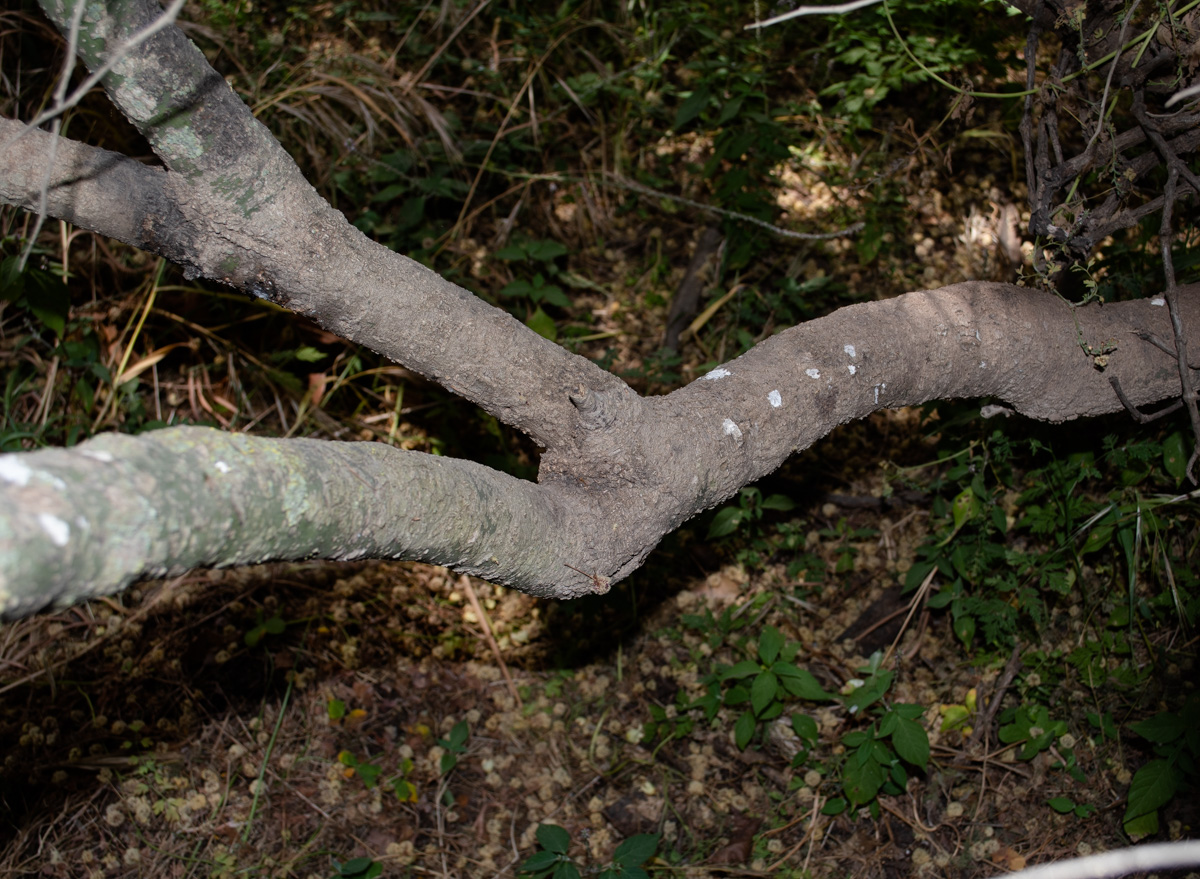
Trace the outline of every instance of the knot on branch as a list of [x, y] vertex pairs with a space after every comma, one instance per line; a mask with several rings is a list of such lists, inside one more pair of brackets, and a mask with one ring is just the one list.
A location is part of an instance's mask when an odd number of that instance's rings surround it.
[[617, 420], [617, 411], [616, 400], [612, 399], [610, 395], [602, 391], [594, 391], [584, 386], [580, 386], [577, 391], [568, 395], [570, 401], [575, 407], [579, 415], [582, 426], [586, 429], [593, 430], [608, 428]]

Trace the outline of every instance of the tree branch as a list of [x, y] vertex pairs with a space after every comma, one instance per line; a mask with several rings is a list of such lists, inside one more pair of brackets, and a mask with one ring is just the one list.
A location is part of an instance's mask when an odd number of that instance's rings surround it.
[[[379, 444], [257, 440], [206, 430], [179, 428], [133, 437], [106, 435], [69, 449], [0, 456], [0, 612], [10, 616], [30, 612], [50, 600], [60, 602], [114, 592], [137, 578], [206, 565], [227, 565], [276, 559], [398, 557], [433, 561], [541, 596], [567, 598], [599, 591], [635, 570], [663, 536], [702, 510], [717, 505], [838, 425], [878, 410], [940, 399], [993, 395], [1031, 417], [1054, 421], [1115, 411], [1122, 406], [1107, 378], [1117, 376], [1134, 406], [1180, 395], [1176, 358], [1132, 338], [1170, 332], [1169, 310], [1148, 300], [1073, 308], [1051, 295], [1001, 284], [971, 283], [848, 307], [779, 334], [696, 382], [665, 397], [608, 400], [594, 393], [574, 394], [575, 417], [589, 428], [576, 456], [548, 449], [537, 486], [470, 463], [392, 450]], [[1200, 287], [1177, 287], [1181, 317], [1200, 320]], [[1116, 344], [1102, 373], [1077, 343], [1080, 336], [1090, 344]]]
[[543, 595], [561, 576], [564, 558], [572, 558], [570, 515], [586, 507], [564, 505], [559, 494], [468, 461], [397, 450], [383, 444], [261, 439], [203, 428], [179, 427], [134, 437], [108, 433], [77, 447], [0, 456], [0, 614], [12, 617], [117, 591], [140, 578], [173, 575], [194, 567], [225, 566], [269, 560], [388, 558], [420, 559]]
[[[315, 192], [280, 145], [173, 24], [148, 38], [136, 53], [117, 60], [102, 81], [112, 100], [147, 138], [168, 169], [163, 189], [173, 209], [153, 231], [155, 237], [188, 246], [169, 250], [146, 245], [185, 267], [186, 276], [215, 279], [309, 316], [331, 332], [364, 345], [432, 379], [530, 435], [541, 445], [572, 447], [584, 428], [568, 396], [584, 388], [613, 400], [625, 393], [630, 403], [635, 397], [620, 380], [538, 335], [523, 324], [414, 261], [369, 240]], [[81, 27], [80, 52], [90, 69], [111, 61], [109, 55], [162, 14], [154, 0], [110, 0], [103, 6], [90, 7]], [[45, 1], [42, 7], [60, 29], [70, 28], [70, 4]], [[11, 158], [0, 150], [0, 179], [9, 177]]]

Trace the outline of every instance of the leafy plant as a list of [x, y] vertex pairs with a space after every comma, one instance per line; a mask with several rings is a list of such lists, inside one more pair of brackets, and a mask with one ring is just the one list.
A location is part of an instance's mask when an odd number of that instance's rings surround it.
[[[380, 778], [385, 772], [378, 762], [358, 759], [352, 752], [342, 750], [338, 756], [338, 761], [346, 768], [345, 773], [349, 776], [357, 775], [369, 791], [380, 785]], [[385, 779], [383, 783], [391, 789], [399, 802], [417, 802], [417, 788], [408, 778], [414, 766], [412, 759], [404, 758], [400, 762], [395, 773]]]
[[1140, 768], [1133, 776], [1128, 795], [1127, 808], [1123, 818], [1124, 829], [1129, 835], [1138, 837], [1155, 833], [1159, 830], [1159, 809], [1171, 801], [1180, 790], [1195, 788], [1200, 780], [1200, 695], [1192, 692], [1179, 712], [1166, 711], [1130, 725], [1131, 730], [1153, 744], [1156, 757]]
[[247, 646], [252, 648], [256, 646], [268, 635], [280, 635], [286, 630], [286, 621], [277, 613], [265, 620], [260, 608], [256, 612], [256, 624], [244, 634], [244, 642]]
[[341, 863], [335, 858], [331, 858], [334, 870], [335, 871], [331, 879], [375, 879], [383, 874], [383, 865], [368, 857], [357, 857]]
[[1087, 818], [1096, 812], [1096, 807], [1092, 804], [1077, 804], [1071, 798], [1064, 796], [1060, 796], [1047, 800], [1047, 804], [1053, 809], [1061, 814], [1073, 814], [1078, 818]]
[[1005, 710], [1000, 716], [999, 740], [1006, 744], [1024, 743], [1018, 754], [1018, 759], [1028, 761], [1054, 744], [1055, 740], [1067, 733], [1067, 726], [1064, 721], [1051, 719], [1048, 708], [1042, 704], [1022, 705]]
[[876, 718], [866, 729], [853, 730], [843, 735], [841, 741], [846, 750], [841, 766], [842, 797], [832, 797], [823, 809], [824, 814], [839, 814], [847, 808], [870, 807], [873, 817], [878, 817], [879, 809], [877, 797], [880, 792], [895, 795], [904, 791], [908, 781], [908, 766], [926, 769], [930, 755], [928, 733], [919, 721], [925, 711], [921, 705], [902, 703], [876, 705], [883, 700], [894, 679], [894, 672], [881, 668], [882, 654], [876, 653], [867, 667], [859, 670], [868, 677], [851, 681], [842, 701], [851, 715], [863, 716], [869, 707]]
[[[953, 457], [959, 459], [929, 488], [957, 490], [949, 502], [939, 494], [932, 509], [943, 525], [922, 546], [906, 578], [906, 590], [914, 590], [936, 569], [941, 585], [927, 606], [949, 609], [954, 632], [966, 646], [979, 638], [987, 648], [1008, 648], [1022, 624], [1033, 634], [1047, 621], [1051, 606], [1072, 594], [1086, 563], [1098, 569], [1122, 567], [1126, 623], [1153, 613], [1156, 608], [1170, 608], [1189, 626], [1200, 616], [1200, 601], [1188, 566], [1172, 563], [1169, 534], [1177, 520], [1164, 515], [1164, 507], [1182, 501], [1180, 497], [1148, 494], [1143, 484], [1164, 476], [1175, 482], [1184, 465], [1182, 437], [1121, 442], [1115, 435], [1103, 438], [1100, 456], [1086, 449], [1061, 457], [1036, 438], [1019, 444], [996, 430], [985, 440], [975, 442]], [[1138, 599], [1136, 583], [1149, 564], [1171, 568], [1170, 575], [1154, 579], [1171, 584], [1171, 591]], [[1012, 464], [1019, 446], [1048, 462], [1019, 477]], [[1086, 652], [1106, 649], [1098, 642], [1071, 656], [1081, 668], [1089, 659]], [[1120, 600], [1122, 580], [1112, 576], [1113, 600]], [[1011, 537], [1024, 531], [1030, 549], [1021, 548]], [[1111, 633], [1100, 638], [1113, 649], [1121, 639]], [[1098, 497], [1092, 486], [1116, 485]]]
[[560, 274], [555, 261], [569, 252], [561, 243], [551, 240], [537, 240], [505, 246], [493, 254], [496, 258], [515, 263], [530, 263], [534, 266], [532, 276], [518, 277], [504, 287], [499, 293], [501, 297], [532, 303], [532, 310], [527, 310], [525, 321], [529, 327], [550, 340], [557, 339], [557, 330], [554, 321], [542, 308], [543, 303], [566, 309], [572, 306], [571, 300], [560, 286], [550, 282]]
[[[540, 824], [536, 832], [540, 850], [530, 857], [518, 868], [518, 872], [536, 879], [581, 879], [581, 870], [568, 853], [571, 842], [570, 834], [561, 826], [550, 824]], [[658, 834], [640, 834], [628, 838], [619, 845], [614, 853], [612, 862], [597, 873], [598, 879], [649, 879], [642, 865], [655, 854], [660, 838]]]
[[718, 511], [710, 523], [707, 534], [709, 540], [729, 536], [744, 527], [751, 528], [762, 519], [765, 510], [772, 510], [788, 511], [794, 508], [794, 503], [784, 495], [776, 494], [763, 498], [760, 490], [752, 486], [741, 489], [736, 504], [727, 506]]
[[5, 300], [27, 308], [42, 325], [61, 338], [65, 332], [69, 308], [69, 293], [63, 278], [42, 269], [27, 266], [22, 270], [18, 256], [7, 256], [0, 263], [0, 300]]
[[459, 756], [466, 752], [466, 742], [469, 736], [469, 727], [466, 721], [459, 721], [452, 728], [447, 738], [437, 740], [437, 744], [445, 749], [440, 761], [440, 773], [444, 775], [456, 768]]
[[711, 722], [721, 706], [734, 707], [745, 706], [735, 725], [735, 740], [738, 747], [745, 750], [761, 725], [780, 716], [786, 703], [798, 698], [814, 701], [826, 701], [832, 699], [810, 672], [797, 666], [794, 660], [800, 648], [799, 642], [788, 642], [776, 627], [768, 626], [761, 632], [752, 657], [728, 667], [719, 666], [702, 680], [708, 691], [706, 695], [687, 706], [687, 710], [698, 709], [703, 710], [706, 720]]

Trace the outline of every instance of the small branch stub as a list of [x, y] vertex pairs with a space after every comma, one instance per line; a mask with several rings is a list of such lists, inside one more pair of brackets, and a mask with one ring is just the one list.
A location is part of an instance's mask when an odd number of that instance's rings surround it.
[[594, 588], [594, 592], [601, 595], [609, 592], [611, 587], [611, 583], [608, 577], [596, 573], [590, 574], [568, 563], [563, 563], [566, 567], [582, 575], [592, 581]]

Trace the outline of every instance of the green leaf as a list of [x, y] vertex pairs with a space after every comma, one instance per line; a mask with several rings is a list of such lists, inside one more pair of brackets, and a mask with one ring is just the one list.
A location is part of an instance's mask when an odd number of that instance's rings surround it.
[[426, 203], [426, 196], [416, 196], [406, 199], [398, 211], [396, 217], [397, 226], [402, 230], [410, 229], [418, 224], [424, 219]]
[[301, 346], [295, 350], [294, 354], [297, 359], [304, 362], [313, 363], [325, 358], [327, 355], [319, 350], [311, 346]]
[[1160, 825], [1158, 812], [1156, 810], [1123, 822], [1124, 831], [1132, 838], [1136, 839], [1158, 833]]
[[856, 805], [862, 805], [874, 799], [886, 778], [883, 768], [876, 760], [871, 758], [864, 760], [848, 760], [845, 765], [843, 776], [843, 788], [850, 801]]
[[564, 860], [559, 863], [552, 875], [553, 879], [581, 879], [580, 872], [574, 863], [568, 860]]
[[469, 735], [469, 724], [465, 721], [459, 721], [452, 728], [447, 738], [438, 740], [438, 743], [454, 753], [463, 753], [465, 749], [464, 745]]
[[952, 512], [955, 532], [960, 530], [966, 522], [976, 517], [981, 511], [981, 505], [975, 493], [968, 487], [958, 494], [954, 499], [952, 506]]
[[799, 669], [793, 665], [776, 662], [772, 667], [784, 688], [795, 697], [811, 701], [828, 701], [834, 698], [832, 694], [825, 691], [813, 675], [805, 669]]
[[539, 307], [525, 320], [526, 325], [540, 335], [552, 341], [556, 341], [557, 336], [557, 332], [554, 320]]
[[744, 685], [737, 685], [732, 687], [725, 693], [724, 700], [724, 704], [732, 706], [744, 703], [750, 700], [751, 696], [749, 691]]
[[514, 245], [510, 245], [496, 251], [494, 255], [496, 258], [508, 261], [521, 261], [527, 258], [527, 251], [522, 247]]
[[751, 739], [756, 729], [756, 722], [753, 712], [747, 711], [740, 716], [735, 726], [735, 741], [739, 750], [745, 750]]
[[536, 831], [536, 837], [540, 845], [549, 852], [554, 852], [560, 854], [565, 854], [570, 846], [570, 834], [562, 826], [551, 824], [540, 824]]
[[806, 715], [795, 713], [791, 715], [791, 720], [793, 731], [802, 739], [810, 742], [814, 742], [818, 739], [819, 729], [815, 720]]
[[694, 91], [683, 101], [678, 110], [673, 128], [677, 130], [686, 125], [700, 115], [710, 102], [711, 96], [707, 89], [702, 88]]
[[829, 800], [822, 808], [821, 813], [827, 816], [834, 816], [842, 814], [847, 809], [847, 802], [845, 798], [838, 797]]
[[570, 308], [573, 304], [570, 299], [560, 287], [556, 285], [551, 284], [541, 287], [542, 301], [563, 308]]
[[930, 562], [917, 562], [912, 565], [905, 577], [905, 584], [902, 591], [906, 593], [916, 589], [922, 584], [925, 578], [936, 565]]
[[343, 718], [346, 713], [346, 706], [343, 700], [337, 699], [330, 699], [327, 703], [327, 711], [328, 715], [331, 720], [337, 720]]
[[758, 673], [761, 667], [756, 663], [750, 660], [743, 660], [722, 672], [721, 680], [742, 679]]
[[758, 654], [762, 663], [769, 666], [776, 660], [786, 640], [775, 626], [767, 626], [760, 635], [758, 647]]
[[1168, 474], [1178, 482], [1182, 480], [1186, 474], [1188, 456], [1182, 432], [1175, 432], [1166, 438], [1163, 443], [1163, 465]]
[[652, 857], [657, 849], [660, 838], [660, 834], [638, 834], [627, 839], [618, 846], [613, 857], [614, 861], [625, 867], [639, 867]]
[[368, 790], [372, 789], [376, 786], [378, 778], [382, 771], [381, 767], [371, 763], [359, 763], [355, 766], [355, 770]]
[[64, 334], [66, 321], [69, 311], [69, 293], [64, 281], [48, 272], [37, 270], [28, 270], [26, 274], [25, 301], [31, 312], [48, 328], [60, 337]]
[[845, 698], [844, 703], [852, 715], [861, 712], [878, 700], [887, 692], [894, 676], [892, 671], [882, 671], [871, 675], [863, 685]]
[[745, 99], [746, 95], [742, 94], [726, 102], [722, 108], [715, 125], [718, 127], [722, 126], [738, 114]]
[[728, 506], [717, 512], [710, 525], [707, 534], [707, 539], [711, 540], [729, 535], [738, 529], [746, 512], [738, 507]]
[[930, 746], [927, 733], [923, 726], [915, 721], [894, 715], [898, 717], [896, 729], [891, 736], [891, 741], [900, 757], [909, 763], [923, 769], [927, 766], [930, 755]]
[[760, 508], [783, 511], [789, 511], [795, 508], [795, 504], [791, 499], [783, 495], [777, 494], [769, 496], [762, 501]]
[[1157, 744], [1164, 744], [1174, 741], [1185, 733], [1185, 724], [1182, 717], [1172, 712], [1162, 712], [1147, 719], [1131, 724], [1130, 728], [1144, 738]]
[[1149, 762], [1134, 774], [1128, 794], [1128, 805], [1123, 819], [1126, 824], [1132, 819], [1154, 812], [1171, 800], [1177, 789], [1180, 777], [1180, 770], [1167, 760], [1157, 759]]
[[526, 251], [531, 259], [547, 262], [569, 253], [569, 249], [559, 242], [547, 239], [534, 242], [526, 245]]
[[286, 622], [280, 616], [276, 615], [265, 621], [262, 627], [267, 633], [278, 635], [283, 633], [286, 629]]
[[529, 281], [522, 279], [517, 279], [507, 285], [499, 291], [499, 295], [506, 297], [523, 297], [530, 296], [534, 289], [533, 285]]
[[1047, 801], [1047, 804], [1053, 809], [1061, 814], [1066, 814], [1075, 810], [1075, 803], [1070, 799], [1066, 797], [1055, 797]]
[[0, 299], [16, 303], [23, 295], [25, 290], [25, 273], [21, 270], [19, 256], [9, 256], [0, 261]]
[[976, 622], [974, 617], [964, 614], [954, 619], [953, 623], [953, 627], [955, 634], [965, 646], [969, 647], [973, 639], [976, 629]]
[[778, 689], [778, 681], [773, 672], [768, 670], [760, 673], [755, 679], [751, 688], [751, 706], [755, 715], [759, 715], [775, 700]]
[[543, 850], [537, 852], [529, 858], [518, 868], [520, 872], [539, 872], [547, 869], [559, 861], [559, 855], [552, 851]]
[[339, 865], [335, 860], [335, 867], [338, 872], [338, 876], [344, 879], [374, 879], [382, 874], [382, 865], [367, 857], [357, 857]]

